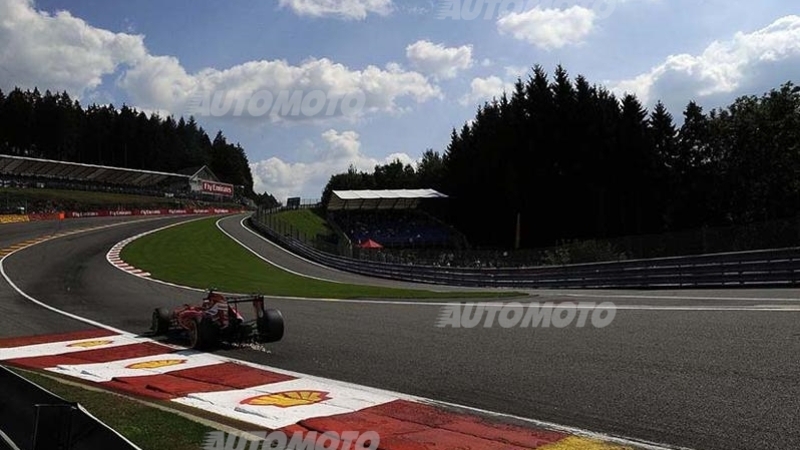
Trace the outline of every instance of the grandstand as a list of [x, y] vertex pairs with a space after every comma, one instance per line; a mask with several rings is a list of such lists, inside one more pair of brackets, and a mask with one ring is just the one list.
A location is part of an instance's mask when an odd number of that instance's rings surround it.
[[170, 173], [68, 162], [0, 154], [0, 187], [37, 188], [90, 191], [147, 196], [176, 198], [214, 203], [240, 201], [233, 185], [221, 183], [208, 167], [204, 166], [177, 173]]
[[430, 189], [417, 190], [387, 190], [333, 191], [327, 206], [328, 220], [346, 235], [355, 248], [368, 243], [373, 247], [398, 248], [451, 248], [463, 246], [466, 242], [462, 234], [419, 208], [422, 202], [440, 199], [448, 199], [446, 195]]

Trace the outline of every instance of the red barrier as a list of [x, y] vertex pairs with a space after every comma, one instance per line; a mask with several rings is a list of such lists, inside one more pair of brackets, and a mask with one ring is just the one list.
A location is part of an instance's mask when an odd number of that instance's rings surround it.
[[41, 213], [39, 214], [28, 214], [29, 221], [41, 221], [54, 220], [58, 220], [63, 213]]

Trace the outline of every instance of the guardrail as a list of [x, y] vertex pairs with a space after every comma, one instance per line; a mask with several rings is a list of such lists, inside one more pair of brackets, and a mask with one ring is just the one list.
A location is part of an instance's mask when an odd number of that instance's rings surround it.
[[7, 448], [23, 450], [93, 450], [98, 449], [141, 450], [141, 449], [101, 422], [76, 403], [68, 402], [4, 367], [0, 366], [0, 429], [0, 448]]
[[364, 275], [404, 281], [472, 287], [544, 288], [657, 288], [770, 286], [781, 287], [797, 286], [800, 282], [800, 247], [780, 249], [613, 262], [527, 268], [459, 268], [405, 265], [380, 262], [365, 261], [328, 254], [312, 248], [289, 236], [282, 236], [250, 217], [249, 221], [252, 227], [274, 242], [302, 257], [333, 268]]

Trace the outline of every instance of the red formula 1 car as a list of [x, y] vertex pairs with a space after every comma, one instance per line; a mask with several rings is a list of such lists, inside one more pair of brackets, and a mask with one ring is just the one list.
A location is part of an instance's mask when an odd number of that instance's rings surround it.
[[[282, 314], [277, 309], [264, 309], [264, 297], [259, 295], [228, 297], [210, 290], [200, 305], [185, 305], [171, 310], [167, 308], [158, 308], [152, 313], [151, 333], [156, 336], [175, 333], [188, 335], [191, 348], [202, 350], [213, 349], [222, 343], [235, 344], [261, 344], [280, 341], [284, 333], [284, 322]], [[255, 320], [246, 321], [241, 314], [237, 305], [250, 302], [255, 309]]]

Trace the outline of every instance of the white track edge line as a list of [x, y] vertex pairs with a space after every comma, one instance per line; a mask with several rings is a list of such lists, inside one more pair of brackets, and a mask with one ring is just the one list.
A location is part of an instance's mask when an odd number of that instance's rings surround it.
[[611, 293], [605, 294], [562, 293], [561, 295], [567, 297], [598, 298], [642, 299], [667, 300], [686, 300], [709, 301], [773, 301], [800, 302], [800, 298], [781, 298], [777, 297], [773, 298], [765, 297], [714, 297], [692, 296], [644, 295], [618, 294]]
[[[220, 226], [220, 222], [227, 218], [222, 218], [215, 223], [218, 229], [229, 238], [260, 259], [279, 269], [300, 277], [326, 282], [338, 284], [346, 284], [346, 283], [338, 281], [310, 275], [297, 272], [282, 266], [268, 259], [243, 243], [225, 230]], [[248, 217], [244, 217], [239, 223], [243, 228], [247, 229], [243, 223]]]
[[[252, 218], [252, 214], [250, 217], [245, 217], [239, 222], [241, 227], [259, 239], [265, 242], [271, 246], [291, 256], [301, 260], [307, 263], [326, 270], [347, 275], [354, 275], [350, 272], [348, 272], [338, 269], [329, 267], [296, 254], [278, 245], [245, 225], [244, 223], [248, 218]], [[335, 280], [326, 280], [324, 281], [339, 282]]]
[[[477, 288], [460, 286], [451, 286], [410, 281], [405, 281], [374, 277], [353, 272], [346, 271], [321, 264], [294, 253], [273, 242], [268, 239], [244, 224], [248, 217], [244, 217], [239, 223], [244, 230], [273, 247], [295, 258], [320, 268], [333, 272], [342, 274], [347, 276], [389, 281], [396, 281], [410, 285], [409, 289], [427, 290], [438, 293], [459, 292], [490, 292], [494, 290], [499, 292], [510, 291], [522, 292], [526, 289], [519, 289], [500, 287]], [[320, 278], [305, 274], [298, 273], [299, 276], [341, 284], [359, 284], [357, 283], [348, 283], [324, 278]], [[454, 288], [459, 290], [447, 290], [443, 288]], [[277, 267], [281, 267], [276, 264], [271, 263]]]

